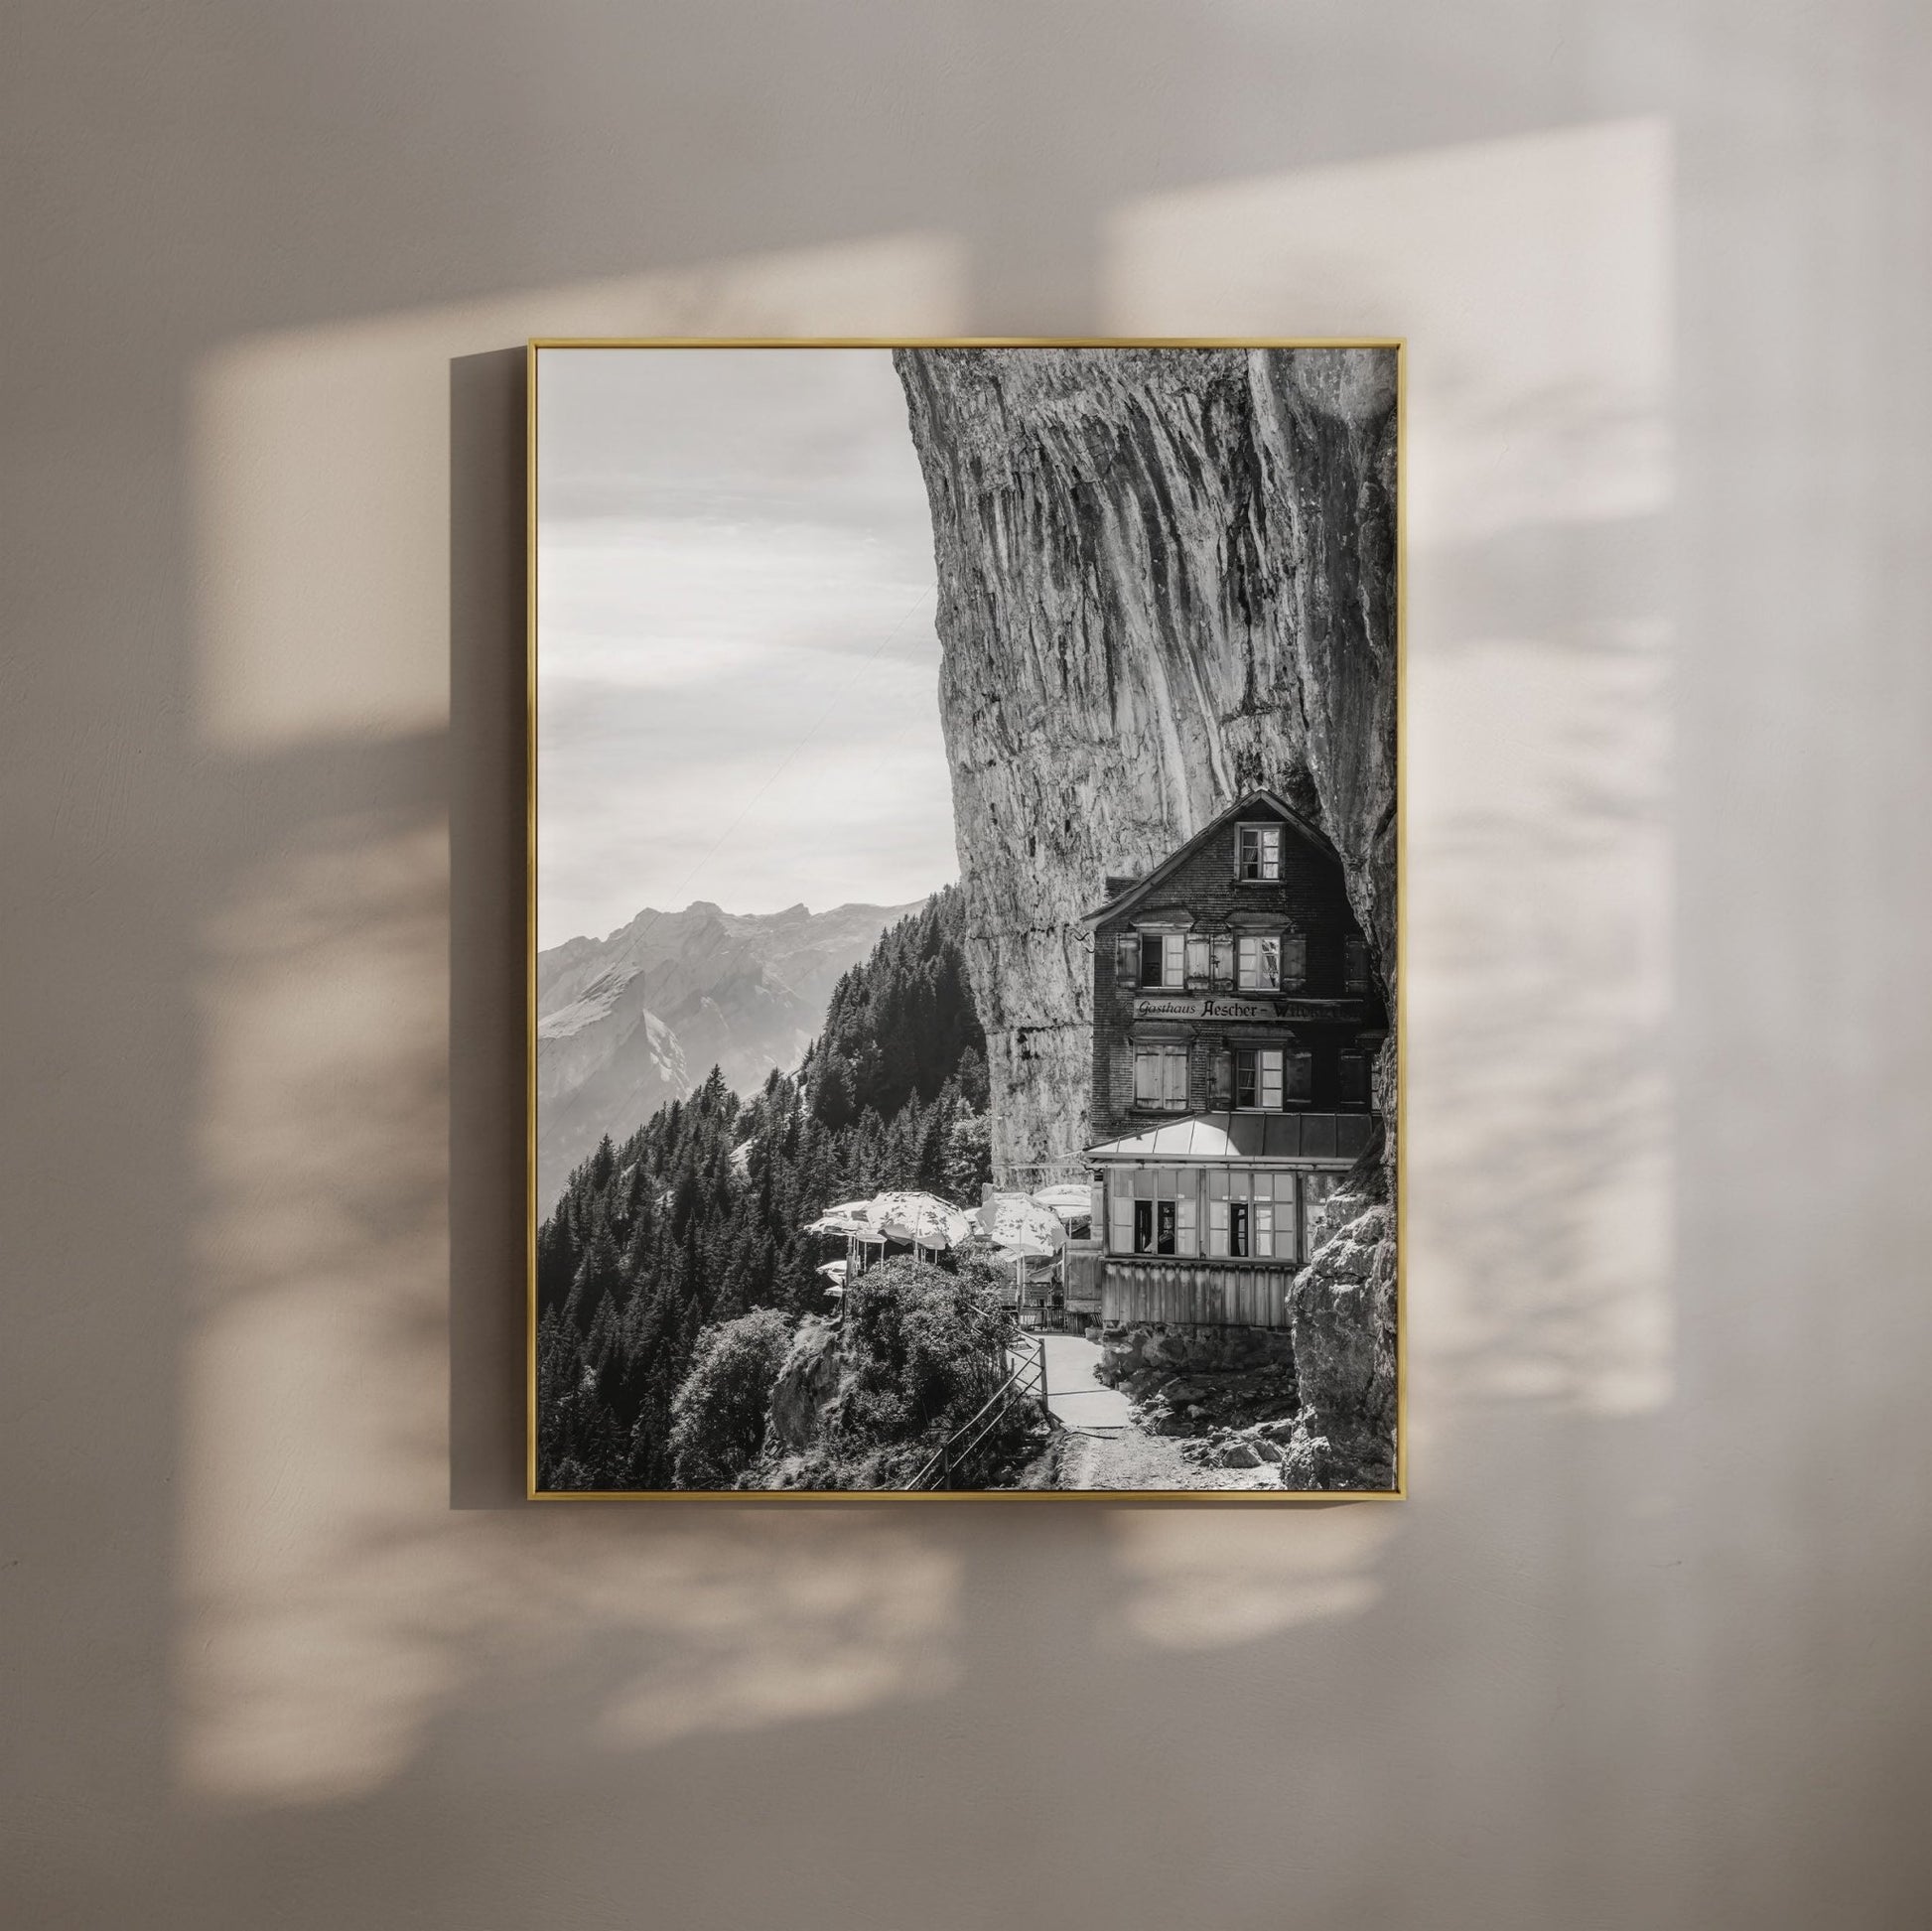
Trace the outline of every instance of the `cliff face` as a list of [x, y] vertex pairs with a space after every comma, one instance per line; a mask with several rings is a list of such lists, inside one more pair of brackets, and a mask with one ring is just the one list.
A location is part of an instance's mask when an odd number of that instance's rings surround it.
[[[1014, 1179], [1078, 1154], [1087, 1141], [1091, 956], [1073, 919], [1103, 898], [1103, 877], [1155, 864], [1251, 784], [1269, 784], [1317, 821], [1334, 843], [1391, 1011], [1395, 996], [1396, 374], [1393, 350], [919, 349], [896, 353], [932, 509], [937, 570], [942, 703], [976, 994], [988, 1035], [997, 1164]], [[1393, 1315], [1356, 1298], [1347, 1319], [1385, 1325]], [[1393, 1059], [1386, 1052], [1378, 1081], [1392, 1109]]]
[[1000, 1160], [1016, 1165], [1077, 1154], [1084, 1145], [1091, 961], [1071, 917], [1102, 899], [1104, 875], [1154, 864], [1251, 784], [1271, 784], [1320, 823], [1343, 857], [1350, 897], [1392, 1000], [1394, 990], [1395, 374], [1392, 351], [931, 349], [897, 353], [934, 518], [943, 714], [978, 995], [990, 1039]]

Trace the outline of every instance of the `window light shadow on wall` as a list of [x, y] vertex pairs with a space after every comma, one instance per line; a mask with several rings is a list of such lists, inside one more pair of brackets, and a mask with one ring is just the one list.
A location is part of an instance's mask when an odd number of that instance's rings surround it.
[[[959, 249], [918, 235], [291, 333], [235, 345], [204, 365], [194, 397], [203, 733], [208, 756], [293, 772], [291, 817], [253, 828], [202, 933], [201, 1296], [187, 1363], [176, 1765], [188, 1793], [220, 1808], [345, 1803], [402, 1780], [463, 1712], [513, 1700], [525, 1749], [625, 1751], [966, 1693], [994, 1661], [968, 1625], [992, 1599], [966, 1560], [991, 1512], [689, 1512], [672, 1523], [621, 1506], [493, 1512], [449, 1509], [448, 983], [449, 362], [536, 333], [954, 333], [968, 313]], [[1272, 178], [1120, 206], [1101, 232], [1106, 332], [1403, 335], [1410, 337], [1410, 1153], [1411, 1429], [1419, 1458], [1444, 1451], [1456, 1414], [1501, 1400], [1617, 1413], [1661, 1401], [1669, 1390], [1668, 1084], [1662, 1053], [1668, 631], [1653, 557], [1667, 500], [1667, 152], [1660, 129], [1631, 123]], [[1060, 1544], [1114, 1571], [1097, 1652], [1059, 1661], [1053, 1695], [1093, 1692], [1124, 1650], [1233, 1650], [1297, 1626], [1376, 1618], [1400, 1596], [1410, 1535], [1400, 1512], [1336, 1508], [1234, 1515], [1119, 1509], [1067, 1530]]]
[[397, 1775], [438, 1714], [483, 1675], [511, 1681], [584, 1645], [623, 1639], [594, 1723], [598, 1735], [634, 1742], [850, 1707], [931, 1684], [934, 1640], [952, 1610], [949, 1558], [908, 1518], [652, 1524], [623, 1509], [489, 1516], [448, 1510], [448, 1016], [449, 372], [452, 358], [550, 334], [944, 332], [959, 328], [957, 251], [943, 239], [917, 235], [272, 336], [210, 357], [195, 388], [193, 463], [200, 549], [200, 722], [209, 755], [275, 770], [293, 804], [223, 881], [202, 935], [199, 1303], [187, 1366], [179, 1768], [193, 1791], [253, 1804], [344, 1800]]
[[1183, 331], [1211, 314], [1216, 332], [1295, 335], [1395, 334], [1408, 338], [1408, 1175], [1412, 1448], [1452, 1405], [1503, 1397], [1610, 1414], [1656, 1406], [1671, 1389], [1668, 1004], [1669, 621], [1662, 524], [1671, 500], [1670, 151], [1664, 123], [1633, 119], [1211, 187], [1120, 208], [1109, 225], [1107, 323], [1121, 332]]

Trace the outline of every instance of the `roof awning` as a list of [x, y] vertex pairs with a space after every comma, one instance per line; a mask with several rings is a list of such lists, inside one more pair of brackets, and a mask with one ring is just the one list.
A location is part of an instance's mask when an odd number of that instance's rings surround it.
[[1225, 1111], [1196, 1114], [1161, 1123], [1136, 1134], [1089, 1147], [1087, 1157], [1099, 1161], [1157, 1161], [1167, 1163], [1322, 1159], [1353, 1160], [1368, 1147], [1373, 1117], [1362, 1113], [1280, 1113], [1253, 1111]]

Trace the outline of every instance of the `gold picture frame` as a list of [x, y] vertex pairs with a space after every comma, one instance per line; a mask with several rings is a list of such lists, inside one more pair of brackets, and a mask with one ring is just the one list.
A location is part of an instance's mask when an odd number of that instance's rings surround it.
[[[817, 1504], [1054, 1502], [1242, 1507], [1401, 1501], [1409, 1498], [1408, 1239], [1407, 704], [1407, 342], [1401, 337], [1279, 338], [1162, 337], [531, 337], [525, 350], [526, 780], [525, 819], [525, 1497], [532, 1502]], [[1396, 1483], [1380, 1489], [542, 1489], [538, 1484], [538, 1383], [537, 933], [539, 487], [538, 437], [541, 356], [550, 352], [584, 350], [775, 349], [1371, 349], [1391, 351], [1395, 359], [1395, 519], [1394, 554], [1396, 846], [1395, 998], [1391, 1019], [1396, 1042], [1395, 1275]]]

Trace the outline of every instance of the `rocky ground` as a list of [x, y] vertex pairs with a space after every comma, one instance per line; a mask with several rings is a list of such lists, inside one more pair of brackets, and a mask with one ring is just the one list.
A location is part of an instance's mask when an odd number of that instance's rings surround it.
[[1127, 1423], [1115, 1429], [1063, 1429], [1019, 1481], [1022, 1487], [1108, 1490], [1261, 1489], [1279, 1487], [1297, 1410], [1293, 1369], [1285, 1363], [1237, 1373], [1179, 1373], [1149, 1368], [1120, 1382], [1132, 1402]]
[[1136, 1420], [1150, 1435], [1173, 1441], [1185, 1462], [1197, 1468], [1233, 1470], [1277, 1467], [1283, 1462], [1299, 1409], [1294, 1369], [1290, 1364], [1276, 1363], [1234, 1373], [1165, 1373], [1158, 1369], [1143, 1370], [1121, 1385], [1135, 1403]]
[[1243, 1466], [1217, 1466], [1201, 1456], [1198, 1445], [1129, 1429], [1110, 1436], [1067, 1432], [1057, 1438], [1052, 1451], [1051, 1479], [1022, 1483], [1026, 1486], [1048, 1486], [1064, 1490], [1159, 1491], [1242, 1490], [1279, 1487], [1279, 1468], [1260, 1460]]

